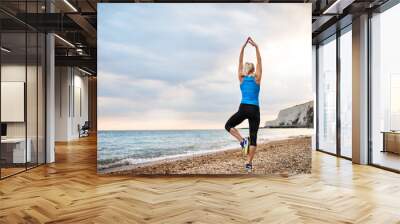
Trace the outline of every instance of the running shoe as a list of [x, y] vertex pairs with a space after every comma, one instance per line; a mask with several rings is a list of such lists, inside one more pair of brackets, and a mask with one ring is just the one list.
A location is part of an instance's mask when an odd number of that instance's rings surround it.
[[245, 166], [246, 171], [249, 173], [253, 172], [252, 171], [252, 164], [247, 163]]
[[246, 155], [249, 153], [249, 139], [247, 138], [245, 138], [240, 142], [240, 146], [241, 144], [243, 154]]

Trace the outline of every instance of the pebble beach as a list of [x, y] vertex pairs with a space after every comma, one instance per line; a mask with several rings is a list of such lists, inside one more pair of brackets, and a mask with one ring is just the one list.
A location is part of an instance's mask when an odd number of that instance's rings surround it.
[[[247, 174], [244, 165], [246, 162], [246, 156], [241, 153], [241, 148], [226, 150], [200, 155], [196, 155], [173, 159], [121, 167], [110, 170], [106, 175], [131, 175], [135, 176], [140, 175], [212, 175], [216, 174], [220, 175], [243, 174]], [[253, 161], [253, 170], [252, 174], [271, 175], [290, 176], [298, 174], [306, 174], [311, 172], [311, 136], [299, 136], [285, 139], [266, 142], [258, 144], [257, 151]]]

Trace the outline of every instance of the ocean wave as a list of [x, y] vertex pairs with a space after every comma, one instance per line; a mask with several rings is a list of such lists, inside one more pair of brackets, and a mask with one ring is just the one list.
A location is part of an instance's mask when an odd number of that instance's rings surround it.
[[[142, 144], [137, 144], [137, 141], [127, 141], [125, 137], [111, 136], [112, 141], [109, 139], [105, 139], [113, 144], [104, 144], [99, 146], [98, 157], [98, 168], [101, 169], [130, 165], [136, 165], [163, 160], [167, 160], [221, 151], [235, 148], [239, 148], [239, 144], [232, 138], [223, 131], [218, 132], [214, 137], [215, 131], [210, 135], [198, 137], [197, 131], [192, 131], [192, 134], [184, 137], [180, 136], [160, 142], [160, 137], [156, 142], [157, 136], [155, 136], [151, 142], [146, 142]], [[295, 136], [299, 136], [304, 134], [309, 135], [310, 131], [305, 132], [301, 130], [291, 130], [287, 129], [283, 130], [279, 130], [275, 129], [271, 130], [265, 129], [261, 129], [258, 138], [260, 143], [288, 138]], [[122, 141], [118, 141], [120, 137]]]
[[147, 163], [160, 161], [167, 160], [179, 159], [180, 158], [201, 155], [223, 151], [237, 149], [238, 147], [230, 146], [222, 148], [218, 149], [207, 150], [195, 151], [189, 151], [184, 153], [171, 155], [167, 155], [158, 157], [148, 158], [136, 158], [133, 156], [128, 156], [125, 158], [119, 158], [111, 159], [99, 160], [97, 161], [98, 167], [98, 169], [105, 169], [123, 166], [130, 165], [138, 165]]

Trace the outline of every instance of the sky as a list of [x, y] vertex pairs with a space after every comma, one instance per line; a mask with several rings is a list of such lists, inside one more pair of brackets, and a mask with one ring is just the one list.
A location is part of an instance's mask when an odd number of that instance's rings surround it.
[[[240, 85], [237, 76], [238, 60], [241, 46], [250, 35], [259, 46], [262, 58], [263, 73], [260, 94], [261, 123], [275, 119], [281, 109], [309, 101], [313, 99], [312, 87], [311, 52], [311, 4], [281, 4], [253, 3], [231, 4], [139, 4], [101, 3], [98, 7], [98, 120], [99, 130], [149, 130], [172, 129], [223, 129], [226, 121], [237, 110], [241, 100]], [[244, 61], [256, 62], [254, 47], [246, 47]], [[248, 123], [244, 122], [240, 127], [247, 127]]]

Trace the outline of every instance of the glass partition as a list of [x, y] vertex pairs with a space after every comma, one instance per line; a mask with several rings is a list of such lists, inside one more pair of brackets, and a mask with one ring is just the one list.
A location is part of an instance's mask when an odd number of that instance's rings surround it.
[[45, 98], [46, 100], [45, 92], [46, 94], [45, 87], [46, 87], [45, 80], [46, 82], [45, 75], [45, 69], [46, 61], [45, 63], [46, 58], [45, 45], [46, 43], [45, 34], [41, 33], [38, 33], [38, 53], [37, 76], [37, 88], [38, 92], [37, 101], [38, 102], [37, 109], [37, 126], [38, 130], [37, 137], [37, 142], [38, 152], [37, 161], [39, 165], [45, 163], [45, 157], [46, 159], [45, 150]]
[[27, 34], [27, 92], [26, 96], [27, 126], [27, 150], [31, 152], [29, 154], [30, 158], [27, 164], [28, 168], [32, 167], [37, 165], [38, 155], [38, 143], [37, 139], [38, 125], [38, 106], [37, 108], [38, 102], [37, 103], [38, 94], [38, 90], [37, 86], [38, 82], [38, 71], [37, 62], [38, 64], [37, 45], [38, 37], [36, 32], [29, 31]]
[[336, 83], [336, 36], [333, 36], [324, 43], [320, 44], [318, 48], [318, 112], [318, 149], [324, 151], [331, 153], [336, 153]]
[[[9, 15], [0, 12], [0, 44], [1, 48], [0, 67], [0, 88], [1, 92], [0, 103], [1, 138], [0, 151], [0, 177], [1, 179], [39, 165], [45, 163], [45, 60], [46, 56], [45, 47], [46, 41], [45, 34], [26, 24], [13, 18]], [[18, 4], [1, 2], [0, 5], [11, 9], [15, 9], [17, 13], [39, 13], [43, 12], [44, 1], [20, 1]]]
[[[34, 30], [27, 28], [27, 92], [27, 145], [28, 143], [27, 150], [31, 151], [30, 157], [30, 162], [27, 163], [28, 169], [37, 165], [37, 106], [37, 69], [37, 62], [38, 58], [37, 43], [38, 39], [37, 32]], [[37, 13], [38, 9], [37, 8], [38, 6], [36, 1], [27, 1], [26, 12], [31, 13]], [[36, 18], [31, 20], [37, 20]]]
[[26, 90], [26, 34], [25, 32], [3, 33], [1, 35], [1, 88], [1, 124], [2, 128], [1, 147], [1, 156], [2, 165], [1, 176], [4, 177], [26, 170], [26, 162], [30, 162], [30, 151], [26, 149], [26, 112], [25, 108]]

